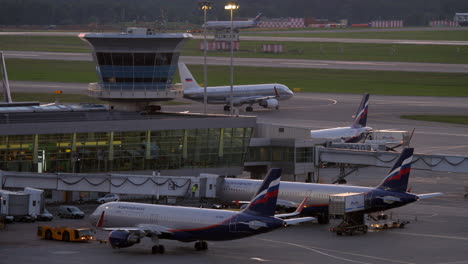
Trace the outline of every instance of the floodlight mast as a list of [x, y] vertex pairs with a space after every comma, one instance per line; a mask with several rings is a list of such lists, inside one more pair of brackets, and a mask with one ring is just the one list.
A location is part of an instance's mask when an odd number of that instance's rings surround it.
[[202, 1], [204, 2], [199, 2], [199, 8], [204, 11], [204, 22], [203, 26], [204, 42], [204, 46], [203, 44], [204, 50], [204, 114], [208, 113], [207, 112], [207, 45], [206, 30], [207, 10], [211, 10], [213, 6], [211, 2], [207, 1]]
[[234, 106], [233, 101], [233, 77], [234, 79], [233, 72], [233, 45], [234, 47], [233, 40], [233, 11], [239, 8], [239, 5], [236, 3], [229, 3], [225, 5], [225, 9], [230, 11], [230, 23], [231, 21], [230, 28], [230, 115], [232, 116], [234, 112], [233, 111]]

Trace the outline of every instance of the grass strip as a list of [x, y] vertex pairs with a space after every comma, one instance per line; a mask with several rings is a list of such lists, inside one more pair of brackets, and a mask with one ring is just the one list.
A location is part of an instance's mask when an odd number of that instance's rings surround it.
[[[235, 84], [283, 83], [292, 89], [297, 88], [304, 92], [341, 93], [362, 93], [367, 92], [372, 94], [389, 95], [424, 96], [468, 96], [468, 75], [460, 73], [430, 73], [375, 71], [351, 70], [309, 69], [251, 67], [234, 67]], [[89, 83], [98, 81], [96, 75], [93, 62], [70, 62], [37, 60], [7, 59], [8, 72], [10, 80], [36, 81]], [[208, 66], [208, 86], [229, 85], [229, 66]], [[199, 83], [203, 81], [203, 65], [188, 65], [190, 70]], [[179, 81], [176, 75], [175, 82]]]
[[[453, 45], [406, 45], [384, 44], [346, 43], [291, 42], [255, 41], [242, 41], [240, 44], [240, 51], [236, 51], [235, 56], [238, 57], [255, 58], [306, 59], [329, 60], [376, 61], [430, 62], [433, 63], [468, 63], [468, 46]], [[0, 50], [39, 51], [84, 52], [90, 52], [88, 45], [77, 37], [64, 36], [62, 37], [38, 36], [0, 36]], [[183, 48], [182, 55], [189, 56], [202, 56], [203, 54], [199, 47], [202, 40], [193, 39], [188, 41]], [[279, 54], [265, 53], [261, 51], [263, 44], [283, 44], [285, 52]], [[230, 56], [229, 51], [223, 52], [219, 51], [210, 51], [208, 56]], [[461, 33], [468, 32], [468, 31], [460, 31]]]
[[409, 31], [385, 31], [379, 32], [377, 31], [367, 32], [363, 30], [363, 32], [320, 32], [320, 30], [316, 30], [311, 33], [296, 32], [298, 33], [279, 33], [269, 32], [265, 33], [259, 32], [243, 32], [240, 34], [245, 35], [267, 36], [278, 37], [293, 37], [338, 38], [367, 39], [385, 39], [408, 40], [435, 40], [458, 41], [468, 41], [468, 30], [419, 30]]
[[404, 119], [417, 120], [424, 121], [437, 122], [446, 123], [459, 124], [468, 125], [468, 116], [449, 116], [429, 115], [403, 115], [400, 117]]

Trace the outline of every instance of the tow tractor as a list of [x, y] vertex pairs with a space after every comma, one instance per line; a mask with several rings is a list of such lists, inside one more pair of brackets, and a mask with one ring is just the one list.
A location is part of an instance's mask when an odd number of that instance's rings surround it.
[[75, 228], [59, 227], [41, 226], [37, 226], [37, 236], [41, 238], [49, 240], [72, 241], [76, 241], [85, 242], [93, 240], [93, 233], [91, 229], [87, 228]]

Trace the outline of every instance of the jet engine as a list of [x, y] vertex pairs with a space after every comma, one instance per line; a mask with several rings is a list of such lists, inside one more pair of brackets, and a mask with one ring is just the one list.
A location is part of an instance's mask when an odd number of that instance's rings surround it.
[[279, 105], [278, 101], [279, 100], [271, 98], [273, 99], [262, 100], [264, 101], [259, 102], [259, 105], [265, 108], [277, 108]]
[[109, 237], [109, 242], [113, 248], [122, 248], [129, 247], [135, 244], [140, 242], [140, 236], [139, 238], [138, 234], [128, 232], [130, 231], [121, 230], [118, 230], [110, 232]]

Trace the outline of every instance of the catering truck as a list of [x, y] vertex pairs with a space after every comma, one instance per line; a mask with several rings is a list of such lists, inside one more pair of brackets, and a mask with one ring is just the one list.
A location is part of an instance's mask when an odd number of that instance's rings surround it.
[[20, 191], [16, 192], [14, 191], [0, 190], [0, 215], [5, 217], [7, 220], [11, 221], [34, 222], [38, 215], [42, 213], [44, 209], [44, 205], [43, 190], [26, 187], [24, 191]]
[[365, 198], [365, 193], [342, 193], [340, 194], [330, 195], [329, 200], [329, 212], [330, 222], [331, 226], [330, 231], [334, 232], [338, 235], [346, 234], [351, 235], [358, 232], [367, 233], [368, 229], [368, 226], [365, 221], [365, 217], [362, 211], [366, 209]]

